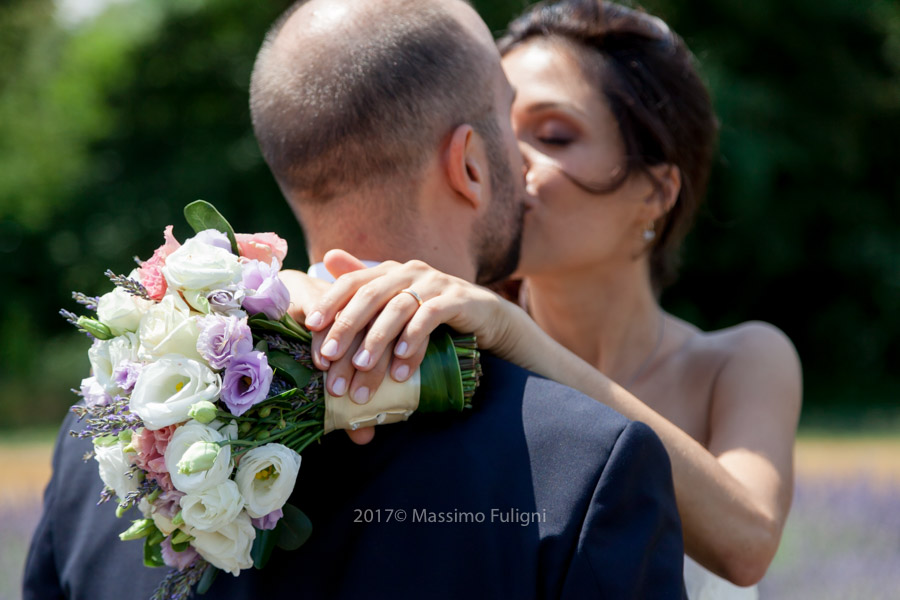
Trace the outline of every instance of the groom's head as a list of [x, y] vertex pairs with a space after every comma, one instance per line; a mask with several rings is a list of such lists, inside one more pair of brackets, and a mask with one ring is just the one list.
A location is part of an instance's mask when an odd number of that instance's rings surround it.
[[[504, 76], [489, 31], [471, 7], [459, 0], [309, 0], [296, 3], [274, 24], [258, 56], [251, 83], [251, 112], [260, 147], [280, 186], [304, 224], [313, 255], [336, 245], [376, 258], [419, 258], [439, 262], [427, 252], [464, 254], [471, 267], [469, 276], [487, 282], [508, 275], [517, 263], [524, 193], [521, 178], [521, 160], [508, 118], [512, 92]], [[397, 252], [404, 247], [417, 255], [371, 256]]]

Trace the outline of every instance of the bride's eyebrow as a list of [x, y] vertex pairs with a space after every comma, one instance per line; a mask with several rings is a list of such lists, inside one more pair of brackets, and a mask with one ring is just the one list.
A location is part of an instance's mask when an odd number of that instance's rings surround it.
[[560, 110], [564, 112], [570, 112], [582, 117], [583, 118], [587, 118], [587, 116], [582, 110], [571, 104], [567, 103], [551, 101], [546, 101], [531, 105], [527, 109], [527, 113], [534, 113], [546, 110]]

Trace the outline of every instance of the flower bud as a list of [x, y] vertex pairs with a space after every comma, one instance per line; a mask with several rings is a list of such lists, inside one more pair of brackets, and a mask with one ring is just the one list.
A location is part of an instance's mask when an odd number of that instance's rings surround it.
[[182, 511], [179, 511], [172, 520], [172, 524], [176, 526], [177, 527], [179, 527], [184, 524], [183, 513]]
[[209, 470], [214, 465], [221, 448], [217, 442], [197, 441], [189, 447], [177, 464], [178, 472], [182, 474], [191, 474]]
[[101, 340], [108, 340], [115, 337], [109, 327], [96, 319], [92, 319], [87, 317], [82, 316], [77, 319], [77, 326], [82, 330], [90, 334], [95, 338]]
[[191, 541], [195, 538], [183, 530], [179, 529], [173, 535], [170, 543], [174, 545], [182, 544]]
[[151, 519], [141, 519], [133, 521], [133, 523], [126, 531], [122, 532], [119, 536], [122, 541], [136, 540], [147, 536], [154, 532], [157, 528]]
[[188, 416], [206, 425], [216, 419], [217, 413], [216, 406], [211, 402], [207, 400], [203, 400], [191, 405]]

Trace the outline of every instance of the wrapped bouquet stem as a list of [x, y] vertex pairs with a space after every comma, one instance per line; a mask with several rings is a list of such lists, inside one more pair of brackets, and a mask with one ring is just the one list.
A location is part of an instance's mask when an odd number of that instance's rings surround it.
[[311, 334], [287, 314], [290, 294], [278, 276], [288, 245], [274, 233], [238, 235], [212, 205], [199, 200], [185, 207], [185, 215], [196, 234], [180, 244], [167, 226], [163, 245], [126, 277], [107, 272], [116, 289], [96, 299], [76, 292], [73, 298], [96, 314], [82, 317], [63, 310], [63, 315], [93, 339], [89, 354], [93, 374], [81, 382], [82, 402], [72, 408], [86, 423], [77, 436], [91, 438], [106, 500], [116, 497], [119, 515], [136, 506], [143, 515], [119, 536], [124, 540], [144, 540], [144, 564], [172, 568], [153, 598], [187, 598], [194, 588], [204, 592], [220, 569], [237, 576], [244, 569], [264, 566], [274, 548], [297, 549], [311, 535], [312, 525], [302, 511], [287, 503], [298, 477], [303, 450], [330, 431], [403, 421], [415, 412], [457, 412], [469, 407], [481, 373], [475, 337], [443, 329], [433, 333], [421, 369], [402, 385], [387, 377], [376, 395], [365, 406], [326, 393], [325, 374], [314, 367], [310, 352]]

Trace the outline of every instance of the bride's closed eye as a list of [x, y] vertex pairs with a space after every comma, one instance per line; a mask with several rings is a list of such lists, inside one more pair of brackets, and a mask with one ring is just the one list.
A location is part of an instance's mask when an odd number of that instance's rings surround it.
[[544, 123], [535, 129], [535, 139], [541, 143], [550, 146], [564, 147], [571, 143], [576, 139], [577, 135], [573, 128], [556, 120], [552, 120]]

